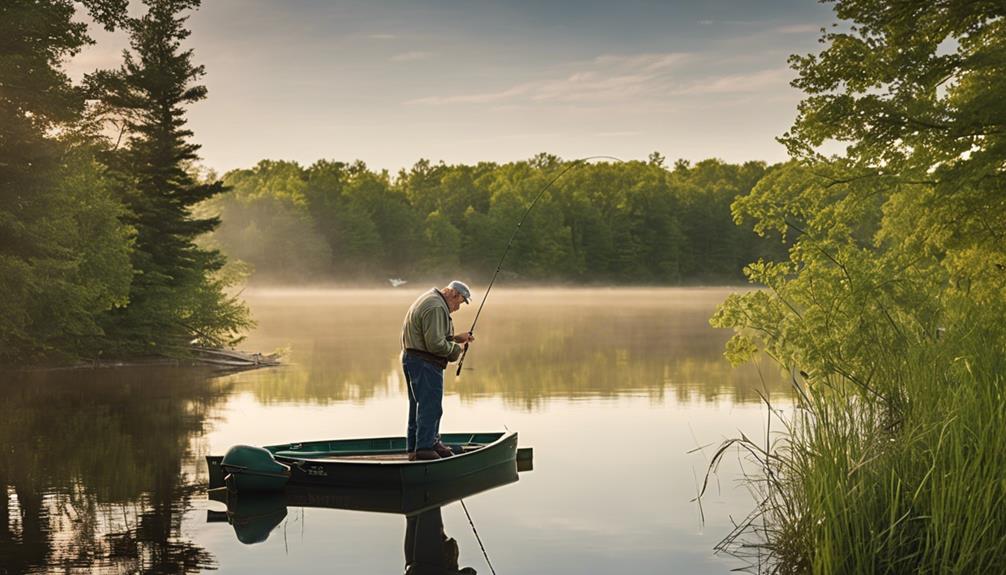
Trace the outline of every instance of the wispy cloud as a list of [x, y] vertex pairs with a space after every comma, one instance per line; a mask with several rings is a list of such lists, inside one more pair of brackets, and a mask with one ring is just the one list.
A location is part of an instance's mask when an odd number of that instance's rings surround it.
[[642, 132], [635, 130], [625, 130], [623, 131], [618, 131], [598, 132], [592, 135], [595, 137], [602, 138], [625, 137], [633, 137], [637, 136]]
[[499, 90], [423, 97], [406, 102], [415, 105], [484, 104], [501, 105], [555, 103], [609, 103], [654, 101], [676, 96], [747, 94], [777, 91], [788, 86], [794, 72], [785, 66], [742, 73], [718, 74], [707, 72], [723, 62], [714, 58], [682, 53], [645, 53], [628, 55], [602, 55], [581, 66], [577, 70], [562, 77], [543, 79], [516, 84]]
[[704, 19], [699, 21], [699, 23], [706, 26], [713, 25], [755, 25], [760, 22], [757, 20], [741, 20], [719, 19]]
[[809, 24], [795, 24], [776, 27], [770, 31], [779, 34], [802, 34], [815, 33], [821, 30], [821, 25], [808, 23]]
[[395, 34], [382, 33], [374, 33], [376, 34], [371, 34], [367, 36], [369, 39], [382, 40], [389, 40], [398, 38]]
[[675, 67], [690, 60], [691, 56], [683, 53], [641, 53], [628, 55], [602, 55], [583, 65], [579, 69], [559, 78], [549, 78], [521, 83], [496, 91], [424, 97], [412, 100], [407, 103], [428, 105], [503, 103], [523, 100], [534, 102], [608, 102], [624, 100], [651, 91], [663, 89], [671, 79], [671, 73]]
[[603, 55], [595, 58], [594, 62], [599, 65], [651, 71], [655, 71], [668, 68], [686, 61], [692, 57], [685, 53], [671, 52], [673, 53], [645, 53], [630, 55]]
[[394, 62], [409, 62], [423, 60], [427, 59], [432, 56], [433, 53], [421, 51], [411, 51], [403, 53], [396, 54], [389, 59]]
[[531, 88], [531, 84], [524, 84], [505, 89], [500, 91], [464, 94], [445, 96], [433, 96], [420, 98], [411, 100], [405, 103], [412, 104], [424, 104], [429, 105], [452, 104], [477, 104], [501, 102], [527, 94]]
[[674, 94], [684, 95], [749, 93], [770, 90], [775, 90], [782, 86], [787, 86], [795, 73], [787, 67], [782, 67], [741, 74], [734, 74], [708, 78], [696, 81], [685, 87], [674, 91]]

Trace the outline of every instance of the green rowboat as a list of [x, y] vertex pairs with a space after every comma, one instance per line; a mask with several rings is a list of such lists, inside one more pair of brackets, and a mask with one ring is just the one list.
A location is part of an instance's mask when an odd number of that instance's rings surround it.
[[516, 432], [445, 433], [440, 440], [455, 452], [455, 456], [437, 460], [408, 461], [405, 437], [389, 437], [317, 441], [267, 446], [263, 448], [236, 446], [225, 456], [207, 456], [210, 473], [210, 488], [226, 486], [238, 491], [274, 491], [284, 489], [286, 485], [325, 486], [362, 486], [386, 489], [399, 489], [410, 486], [456, 480], [512, 461], [525, 470], [530, 468], [532, 454], [529, 448], [518, 450]]

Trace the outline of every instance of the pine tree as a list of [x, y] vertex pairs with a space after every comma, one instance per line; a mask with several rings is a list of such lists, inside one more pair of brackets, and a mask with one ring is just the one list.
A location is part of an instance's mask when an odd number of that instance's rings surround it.
[[200, 182], [192, 172], [200, 146], [188, 141], [194, 132], [186, 128], [185, 107], [206, 98], [207, 88], [196, 83], [205, 73], [204, 67], [193, 64], [193, 51], [180, 45], [191, 34], [185, 27], [187, 17], [180, 14], [199, 7], [199, 0], [146, 0], [147, 15], [128, 20], [132, 51], [125, 52], [123, 65], [117, 72], [95, 75], [94, 82], [106, 90], [103, 103], [120, 117], [127, 136], [125, 147], [108, 152], [106, 159], [128, 211], [127, 221], [137, 230], [132, 262], [135, 270], [128, 307], [109, 317], [108, 326], [112, 341], [122, 351], [144, 351], [171, 352], [175, 345], [194, 340], [213, 345], [226, 343], [250, 323], [247, 309], [241, 302], [225, 293], [226, 285], [216, 274], [226, 261], [218, 251], [200, 248], [194, 240], [218, 227], [218, 217], [197, 218], [191, 213], [194, 206], [226, 190], [220, 181]]

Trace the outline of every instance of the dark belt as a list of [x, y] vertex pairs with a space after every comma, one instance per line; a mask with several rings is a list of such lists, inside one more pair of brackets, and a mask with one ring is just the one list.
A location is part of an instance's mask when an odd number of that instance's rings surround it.
[[449, 362], [448, 358], [436, 355], [426, 351], [413, 348], [405, 348], [405, 353], [412, 356], [437, 366], [441, 369], [446, 369]]

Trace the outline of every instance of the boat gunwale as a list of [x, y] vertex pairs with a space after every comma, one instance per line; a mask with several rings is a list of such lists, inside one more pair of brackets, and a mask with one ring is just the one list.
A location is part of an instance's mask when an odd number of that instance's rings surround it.
[[[361, 465], [380, 466], [397, 466], [418, 464], [423, 465], [440, 463], [450, 461], [455, 461], [466, 456], [474, 455], [488, 450], [517, 435], [516, 431], [502, 431], [467, 433], [449, 433], [444, 435], [467, 435], [471, 436], [500, 434], [497, 439], [489, 443], [484, 444], [478, 449], [445, 458], [428, 460], [376, 460], [354, 459], [342, 459], [330, 456], [324, 458], [308, 457], [298, 457], [285, 454], [280, 456], [276, 453], [284, 451], [278, 447], [295, 444], [282, 444], [263, 447], [270, 452], [278, 462], [284, 463], [288, 461], [296, 462], [300, 461], [318, 464]], [[373, 437], [351, 438], [336, 440], [320, 440], [301, 443], [303, 444], [343, 441], [388, 440], [402, 439], [399, 435], [390, 437]], [[363, 455], [369, 452], [362, 450], [352, 455]], [[388, 451], [372, 451], [368, 453], [388, 453]], [[405, 453], [396, 451], [393, 453]]]

